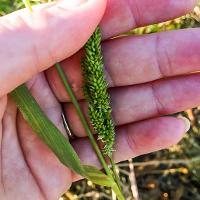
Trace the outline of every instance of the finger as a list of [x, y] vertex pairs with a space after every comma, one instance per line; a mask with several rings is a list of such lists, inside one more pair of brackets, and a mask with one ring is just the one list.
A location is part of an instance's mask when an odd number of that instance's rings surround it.
[[[112, 109], [113, 110], [112, 115], [116, 126], [123, 125], [134, 122], [150, 118], [164, 115], [171, 114], [185, 110], [194, 107], [198, 106], [200, 103], [200, 97], [199, 93], [200, 83], [200, 74], [187, 76], [174, 78], [165, 80], [161, 80], [151, 83], [140, 85], [120, 88], [110, 89]], [[65, 105], [65, 112], [69, 123], [73, 133], [77, 136], [82, 137], [86, 136], [84, 129], [80, 120], [74, 107], [70, 102]], [[87, 105], [83, 100], [79, 103], [82, 107], [87, 118], [89, 118], [87, 115]]]
[[[146, 84], [139, 86], [131, 86], [124, 90], [121, 87], [118, 92], [118, 90], [114, 90], [112, 94], [112, 104], [114, 108], [113, 111], [114, 118], [116, 123], [121, 125], [127, 123], [140, 120], [146, 119], [152, 117], [159, 116], [176, 113], [190, 108], [198, 106], [200, 103], [200, 95], [196, 94], [200, 85], [200, 74], [196, 74], [192, 75], [180, 77], [176, 77], [169, 79], [165, 79]], [[117, 98], [121, 98], [121, 100], [117, 100]]]
[[[7, 96], [2, 96], [4, 97], [0, 98], [0, 120], [1, 122], [3, 117], [7, 104]], [[1, 130], [2, 128], [3, 127], [0, 128]]]
[[155, 1], [139, 0], [108, 0], [107, 8], [105, 14], [101, 23], [102, 32], [104, 38], [112, 37], [130, 30], [137, 27], [142, 26], [149, 24], [165, 21], [183, 15], [192, 10], [196, 3], [196, 0], [159, 0]]
[[44, 197], [39, 188], [37, 184], [35, 184], [35, 180], [30, 171], [24, 158], [23, 152], [21, 150], [20, 142], [19, 142], [17, 133], [16, 124], [17, 109], [14, 102], [10, 99], [8, 99], [6, 108], [3, 117], [2, 123], [1, 154], [1, 158], [0, 162], [1, 166], [1, 188], [0, 195], [2, 199], [19, 199], [21, 196], [21, 199], [30, 199], [30, 194], [29, 192], [31, 187], [32, 197], [34, 199], [43, 199]]
[[200, 70], [200, 61], [199, 59], [200, 45], [198, 45], [200, 29], [189, 29], [185, 30], [171, 31], [136, 37], [134, 36], [116, 40], [109, 42], [104, 43], [103, 48], [106, 70], [109, 75], [111, 82], [111, 86], [123, 86], [137, 84], [152, 81], [163, 78], [194, 72]]
[[[117, 129], [116, 140], [114, 148], [115, 149], [114, 154], [114, 161], [118, 162], [122, 161], [145, 154], [167, 148], [177, 143], [183, 137], [184, 133], [188, 131], [189, 127], [189, 121], [185, 119], [180, 119], [172, 117], [163, 117], [161, 118], [157, 118], [129, 125], [123, 126]], [[74, 141], [73, 144], [80, 158], [84, 164], [95, 165], [99, 167], [101, 166], [89, 142], [88, 138], [82, 138]], [[73, 180], [75, 181], [81, 177], [74, 176]]]
[[[18, 117], [18, 122], [19, 138], [21, 142], [21, 146], [23, 150], [25, 158], [32, 173], [35, 179], [41, 190], [47, 199], [52, 200], [57, 199], [70, 187], [72, 178], [71, 175], [71, 171], [62, 164], [54, 154], [48, 147], [32, 130], [20, 114]], [[43, 73], [36, 76], [30, 81], [28, 85], [30, 90], [42, 109], [51, 121], [64, 133], [64, 129], [61, 117], [61, 108], [55, 97], [53, 95], [45, 79]]]
[[62, 110], [60, 103], [59, 103], [49, 87], [49, 86], [43, 73], [41, 73], [39, 74], [34, 76], [31, 80], [27, 82], [27, 86], [39, 105], [42, 109], [42, 110], [48, 117], [59, 129], [64, 135], [66, 138], [67, 136], [67, 134], [65, 130], [61, 116]]
[[1, 50], [0, 58], [1, 62], [0, 75], [0, 96], [9, 92], [17, 86], [31, 78], [35, 74], [44, 70], [58, 62], [72, 55], [82, 47], [88, 39], [98, 24], [104, 12], [106, 1], [104, 0], [77, 0], [70, 3], [67, 1], [60, 1], [57, 3], [50, 3], [35, 8], [33, 14], [25, 10], [21, 10], [1, 18], [0, 27], [0, 46]]
[[[182, 30], [155, 34], [138, 37], [131, 37], [120, 39], [118, 39], [103, 43], [103, 50], [105, 70], [106, 77], [109, 87], [114, 87], [132, 85], [151, 81], [163, 78], [195, 72], [200, 70], [200, 60], [199, 58], [200, 46], [197, 41], [199, 41], [200, 29], [191, 29], [187, 30]], [[62, 66], [77, 97], [82, 100], [83, 96], [82, 85], [83, 81], [81, 67], [80, 65], [83, 53], [81, 50], [79, 53], [62, 62]], [[70, 101], [64, 87], [55, 69], [51, 68], [46, 72], [49, 83], [58, 99], [61, 101]]]
[[[73, 91], [78, 99], [83, 99], [84, 94], [83, 93], [83, 79], [81, 67], [81, 62], [83, 54], [83, 53], [81, 50], [80, 52], [74, 55], [67, 59], [66, 59], [60, 63], [66, 76], [67, 76], [69, 82], [73, 90]], [[49, 84], [55, 95], [59, 100], [61, 102], [71, 101], [68, 95], [61, 79], [55, 67], [53, 66], [44, 72], [47, 78]]]

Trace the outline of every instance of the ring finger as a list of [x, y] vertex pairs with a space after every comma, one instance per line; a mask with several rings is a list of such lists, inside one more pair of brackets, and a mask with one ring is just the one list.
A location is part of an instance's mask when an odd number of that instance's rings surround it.
[[[116, 126], [123, 125], [139, 121], [150, 118], [174, 113], [185, 110], [192, 107], [198, 106], [200, 103], [200, 96], [199, 92], [200, 84], [200, 73], [191, 75], [173, 78], [160, 80], [154, 82], [138, 85], [119, 88], [111, 88], [110, 90], [113, 113], [113, 118]], [[72, 103], [65, 103], [65, 112], [70, 125], [73, 132], [76, 136], [81, 137], [86, 136], [84, 130], [77, 114]], [[85, 101], [81, 101], [80, 103], [84, 111], [87, 117], [87, 105]]]

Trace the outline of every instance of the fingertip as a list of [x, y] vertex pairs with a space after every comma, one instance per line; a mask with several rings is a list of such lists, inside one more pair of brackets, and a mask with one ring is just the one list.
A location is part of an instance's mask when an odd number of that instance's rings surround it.
[[165, 121], [166, 124], [164, 125], [167, 130], [163, 133], [165, 133], [163, 139], [164, 137], [165, 143], [162, 143], [166, 146], [163, 148], [168, 148], [174, 145], [175, 145], [180, 142], [185, 134], [189, 129], [190, 128], [190, 124], [189, 120], [184, 117], [177, 117], [179, 118], [171, 117], [163, 117]]
[[[180, 142], [184, 135], [188, 130], [189, 126], [189, 122], [186, 118], [182, 117], [178, 117], [178, 118], [168, 116], [170, 117], [161, 117], [154, 119], [152, 119], [153, 125], [153, 131], [151, 132], [149, 137], [154, 136], [157, 140], [158, 148], [159, 146], [158, 150], [166, 148], [168, 148], [171, 146], [175, 145], [179, 142]], [[155, 135], [156, 133], [157, 135], [157, 136]]]
[[189, 131], [191, 126], [190, 122], [186, 117], [180, 116], [177, 118], [182, 121], [183, 124], [184, 122], [184, 129], [185, 133]]
[[[145, 154], [157, 151], [168, 148], [178, 143], [183, 137], [186, 129], [188, 129], [185, 120], [179, 118], [173, 117], [161, 117], [147, 120], [137, 123], [127, 125], [119, 128], [117, 136], [115, 146], [116, 151], [114, 155], [116, 161], [121, 161]], [[126, 155], [123, 153], [126, 152]]]

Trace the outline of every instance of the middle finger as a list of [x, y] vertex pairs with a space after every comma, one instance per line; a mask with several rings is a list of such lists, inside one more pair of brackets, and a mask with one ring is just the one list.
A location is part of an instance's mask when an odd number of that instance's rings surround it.
[[[189, 29], [187, 30], [183, 30], [159, 33], [141, 36], [133, 36], [104, 42], [102, 46], [104, 56], [105, 70], [106, 78], [110, 87], [115, 87], [133, 85], [153, 81], [165, 77], [169, 77], [194, 72], [200, 70], [200, 58], [199, 60], [200, 45], [196, 42], [200, 40], [200, 29]], [[78, 99], [83, 99], [82, 84], [83, 83], [80, 63], [84, 51], [81, 51], [61, 63], [65, 72], [68, 76], [68, 78]], [[64, 102], [69, 101], [69, 98], [55, 69], [51, 68], [46, 73], [50, 85], [58, 99]]]

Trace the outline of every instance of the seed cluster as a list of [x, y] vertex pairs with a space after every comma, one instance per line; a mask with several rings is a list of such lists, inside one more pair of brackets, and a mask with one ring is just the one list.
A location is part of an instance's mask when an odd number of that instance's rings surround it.
[[92, 124], [94, 128], [98, 135], [98, 139], [102, 141], [104, 145], [104, 153], [109, 156], [113, 155], [112, 154], [115, 137], [115, 131], [113, 121], [111, 115], [112, 110], [110, 104], [110, 97], [107, 91], [108, 86], [105, 78], [103, 66], [103, 61], [101, 49], [101, 33], [98, 27], [96, 30], [88, 41], [85, 46], [85, 56], [82, 62], [82, 66], [84, 78], [84, 91], [85, 97], [89, 104], [88, 113]]

